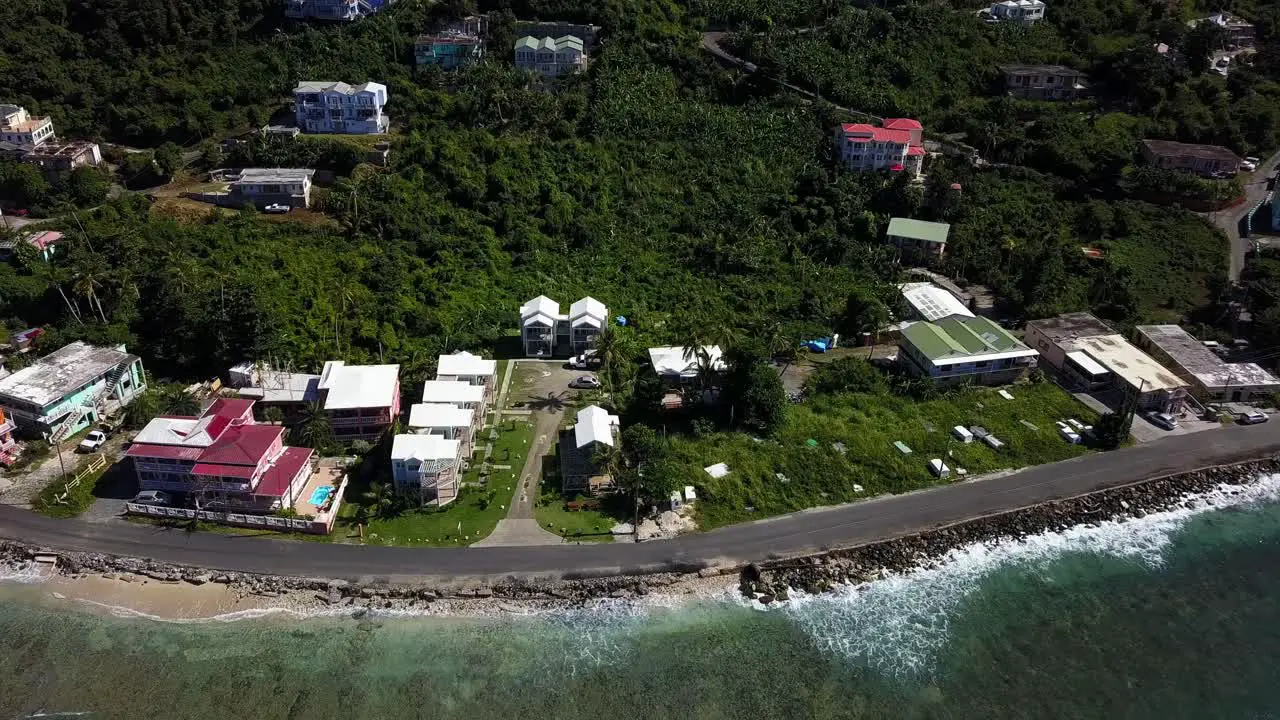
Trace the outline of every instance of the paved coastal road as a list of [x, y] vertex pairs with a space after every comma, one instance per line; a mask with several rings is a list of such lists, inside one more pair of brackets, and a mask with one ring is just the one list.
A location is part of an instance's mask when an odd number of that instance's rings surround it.
[[1233, 427], [1161, 440], [1106, 454], [1095, 454], [1002, 477], [950, 485], [906, 495], [886, 497], [831, 509], [809, 511], [674, 539], [637, 544], [439, 549], [419, 549], [333, 545], [164, 530], [122, 523], [107, 525], [50, 519], [11, 507], [0, 507], [0, 536], [54, 549], [101, 552], [229, 571], [407, 582], [530, 575], [576, 577], [670, 569], [690, 570], [709, 565], [766, 559], [864, 543], [1180, 471], [1280, 454], [1280, 421], [1249, 427]]

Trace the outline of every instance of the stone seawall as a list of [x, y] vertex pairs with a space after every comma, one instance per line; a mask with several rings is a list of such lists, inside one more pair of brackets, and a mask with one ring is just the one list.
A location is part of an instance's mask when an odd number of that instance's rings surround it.
[[1212, 502], [1187, 496], [1205, 493], [1222, 485], [1243, 485], [1262, 475], [1280, 473], [1280, 460], [1275, 458], [1173, 475], [858, 546], [808, 556], [729, 567], [705, 568], [693, 573], [673, 563], [668, 572], [580, 579], [534, 579], [510, 578], [494, 582], [459, 582], [430, 585], [403, 585], [324, 578], [262, 575], [242, 572], [222, 572], [97, 553], [56, 552], [17, 542], [0, 542], [0, 563], [19, 565], [32, 562], [38, 554], [57, 555], [56, 571], [67, 576], [99, 575], [124, 580], [141, 580], [199, 585], [212, 582], [230, 585], [242, 593], [267, 597], [285, 596], [314, 607], [349, 606], [358, 614], [369, 608], [409, 609], [437, 602], [514, 601], [524, 607], [551, 607], [584, 603], [595, 599], [641, 597], [654, 592], [679, 592], [687, 586], [721, 582], [716, 576], [738, 574], [740, 592], [765, 603], [787, 599], [791, 588], [813, 593], [828, 591], [840, 584], [873, 581], [888, 572], [901, 572], [932, 562], [955, 549], [974, 543], [1017, 538], [1120, 517], [1139, 517], [1185, 503]]
[[1262, 475], [1280, 473], [1280, 460], [1273, 458], [1163, 477], [1082, 496], [1047, 503], [888, 540], [803, 558], [749, 564], [740, 571], [739, 591], [764, 603], [787, 599], [790, 588], [812, 593], [825, 592], [840, 584], [865, 582], [881, 578], [885, 572], [903, 572], [938, 559], [951, 551], [975, 543], [1014, 539], [1122, 517], [1143, 517], [1149, 513], [1171, 509], [1179, 505], [1212, 501], [1187, 498], [1226, 485], [1244, 485]]

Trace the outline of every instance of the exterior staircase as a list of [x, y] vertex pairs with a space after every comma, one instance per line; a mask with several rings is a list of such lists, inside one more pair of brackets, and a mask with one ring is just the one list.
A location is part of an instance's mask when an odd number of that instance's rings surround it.
[[100, 401], [114, 391], [118, 382], [128, 369], [128, 363], [120, 363], [107, 376], [103, 388], [98, 391], [70, 413], [52, 431], [48, 436], [48, 442], [52, 445], [57, 445], [64, 441], [90, 412], [96, 412], [101, 417]]

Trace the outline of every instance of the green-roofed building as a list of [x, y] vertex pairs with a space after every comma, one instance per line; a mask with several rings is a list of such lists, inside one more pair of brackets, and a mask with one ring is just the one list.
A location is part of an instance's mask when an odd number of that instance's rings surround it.
[[916, 322], [901, 331], [899, 362], [914, 375], [930, 378], [940, 386], [968, 382], [984, 385], [999, 385], [1013, 382], [1023, 377], [1036, 365], [1038, 352], [1030, 348], [988, 318], [951, 315], [932, 322]]
[[947, 223], [938, 223], [906, 218], [891, 218], [886, 234], [887, 242], [901, 249], [903, 254], [926, 261], [940, 259], [944, 254], [950, 227]]

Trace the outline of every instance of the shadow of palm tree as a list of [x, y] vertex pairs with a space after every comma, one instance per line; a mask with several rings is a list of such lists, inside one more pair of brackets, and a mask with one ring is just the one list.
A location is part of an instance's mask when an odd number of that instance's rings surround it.
[[556, 412], [562, 410], [567, 406], [568, 395], [567, 391], [562, 391], [558, 393], [549, 393], [543, 397], [537, 397], [530, 400], [526, 403], [526, 407], [535, 411], [548, 412]]

